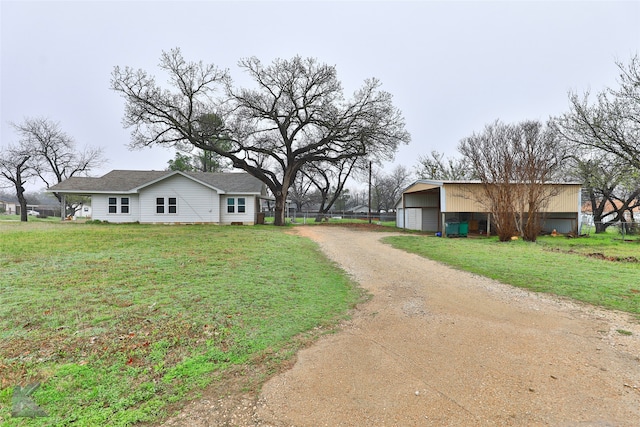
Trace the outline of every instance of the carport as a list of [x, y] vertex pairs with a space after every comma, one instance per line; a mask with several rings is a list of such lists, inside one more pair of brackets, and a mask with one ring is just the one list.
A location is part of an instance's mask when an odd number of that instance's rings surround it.
[[[404, 229], [431, 232], [444, 232], [446, 223], [455, 221], [468, 222], [469, 233], [491, 234], [491, 215], [487, 208], [488, 204], [483, 198], [483, 190], [482, 183], [478, 181], [454, 181], [418, 180], [406, 188], [396, 206], [396, 226]], [[550, 232], [554, 229], [560, 233], [578, 232], [581, 204], [581, 183], [547, 183], [547, 187], [551, 196], [543, 212], [537, 213], [543, 217], [543, 231]]]

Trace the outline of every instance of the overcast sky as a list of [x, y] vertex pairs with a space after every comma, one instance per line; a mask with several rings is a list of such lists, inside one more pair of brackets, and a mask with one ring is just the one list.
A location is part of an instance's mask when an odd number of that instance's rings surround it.
[[256, 55], [263, 63], [300, 54], [336, 66], [346, 94], [352, 94], [367, 77], [376, 77], [394, 97], [394, 103], [403, 113], [413, 142], [399, 150], [395, 162], [413, 169], [419, 156], [436, 150], [455, 157], [459, 141], [496, 119], [509, 123], [529, 119], [545, 120], [568, 109], [567, 92], [599, 91], [608, 86], [615, 86], [618, 73], [615, 61], [625, 62], [640, 51], [640, 1], [197, 1], [0, 1], [1, 29], [1, 147], [19, 141], [10, 123], [19, 123], [28, 117], [46, 117], [54, 121], [81, 145], [103, 146], [109, 162], [93, 175], [101, 175], [112, 169], [165, 169], [175, 151], [160, 148], [128, 151], [130, 130], [122, 128], [124, 100], [108, 88], [113, 66], [130, 66], [159, 74], [157, 66], [162, 51], [180, 46], [186, 59], [212, 63], [230, 70], [236, 83], [246, 82], [246, 77], [236, 66], [238, 59]]

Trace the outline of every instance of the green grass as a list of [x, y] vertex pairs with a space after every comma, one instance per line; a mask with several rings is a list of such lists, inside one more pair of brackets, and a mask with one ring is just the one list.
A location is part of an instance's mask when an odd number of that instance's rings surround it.
[[[312, 241], [285, 233], [288, 228], [252, 227], [111, 225], [74, 224], [41, 220], [27, 223], [0, 222], [0, 381], [0, 424], [8, 426], [88, 426], [99, 425], [122, 426], [159, 420], [205, 386], [224, 377], [226, 372], [257, 364], [278, 363], [290, 356], [305, 341], [298, 338], [303, 334], [335, 324], [363, 296], [350, 280], [323, 256]], [[51, 415], [46, 418], [12, 418], [10, 414], [13, 385], [37, 382], [43, 384], [34, 394], [35, 401]]]
[[[142, 422], [156, 423], [209, 385], [221, 383], [239, 372], [265, 366], [275, 369], [318, 331], [329, 330], [363, 295], [309, 240], [288, 234], [289, 227], [244, 227], [83, 224], [31, 218], [28, 223], [0, 220], [0, 424], [9, 426], [130, 425]], [[560, 295], [640, 315], [640, 263], [634, 261], [640, 253], [640, 242], [622, 241], [616, 233], [574, 239], [542, 237], [534, 244], [519, 241], [502, 243], [493, 238], [447, 239], [421, 235], [389, 237], [386, 241], [395, 246], [479, 274], [528, 289]], [[12, 418], [10, 414], [13, 385], [40, 382], [42, 386], [34, 393], [34, 400], [50, 414], [49, 418]], [[370, 230], [362, 221], [343, 225]]]
[[[539, 292], [546, 292], [613, 309], [640, 315], [640, 264], [636, 258], [640, 253], [640, 241], [623, 241], [613, 233], [573, 239], [562, 237], [542, 237], [535, 243], [516, 241], [501, 243], [495, 238], [446, 239], [429, 236], [396, 236], [385, 238], [386, 242], [396, 247], [452, 266], [456, 268], [495, 279], [505, 283]], [[622, 262], [618, 260], [629, 260], [635, 262]], [[595, 252], [602, 255], [592, 256]]]
[[[60, 217], [55, 216], [40, 217], [32, 216], [28, 216], [28, 223], [50, 222], [54, 223], [56, 222], [60, 222]], [[17, 215], [0, 214], [0, 223], [5, 222], [20, 222], [21, 216]]]

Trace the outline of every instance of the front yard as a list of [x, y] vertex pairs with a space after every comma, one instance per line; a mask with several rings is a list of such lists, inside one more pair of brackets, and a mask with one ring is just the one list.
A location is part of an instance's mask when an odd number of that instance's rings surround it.
[[[272, 227], [98, 225], [63, 223], [59, 221], [0, 222], [0, 298], [0, 421], [6, 426], [41, 425], [128, 425], [160, 419], [211, 382], [224, 377], [226, 373], [255, 365], [266, 366], [265, 372], [278, 366], [315, 334], [333, 326], [362, 296], [349, 279], [320, 253], [314, 243]], [[13, 386], [40, 382], [42, 386], [33, 396], [50, 417], [29, 419], [10, 416]]]

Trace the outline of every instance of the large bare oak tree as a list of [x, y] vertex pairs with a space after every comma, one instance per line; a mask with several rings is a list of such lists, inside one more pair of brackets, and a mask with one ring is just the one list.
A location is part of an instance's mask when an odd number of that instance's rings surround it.
[[[297, 173], [308, 163], [332, 163], [359, 157], [387, 160], [393, 158], [399, 144], [409, 142], [410, 137], [404, 126], [404, 120], [399, 110], [393, 105], [391, 94], [380, 89], [380, 82], [375, 79], [367, 80], [349, 99], [345, 99], [335, 67], [297, 56], [289, 60], [278, 59], [266, 66], [254, 57], [240, 60], [238, 65], [253, 80], [253, 87], [235, 87], [228, 72], [210, 64], [186, 61], [178, 48], [161, 54], [160, 68], [168, 75], [169, 88], [162, 87], [147, 71], [115, 67], [112, 74], [111, 87], [125, 99], [124, 126], [133, 128], [131, 146], [139, 147], [156, 145], [177, 146], [189, 144], [230, 159], [234, 167], [244, 170], [264, 182], [275, 196], [275, 225], [284, 225], [287, 195]], [[212, 123], [210, 116], [221, 119]]]

